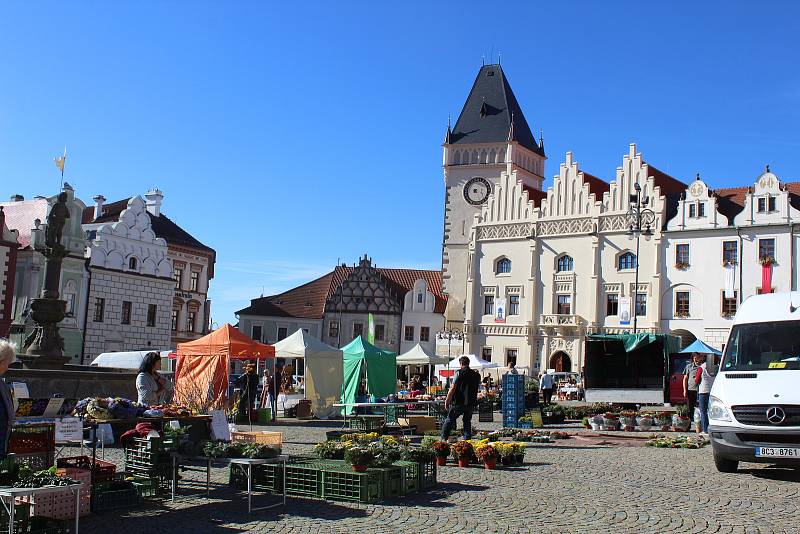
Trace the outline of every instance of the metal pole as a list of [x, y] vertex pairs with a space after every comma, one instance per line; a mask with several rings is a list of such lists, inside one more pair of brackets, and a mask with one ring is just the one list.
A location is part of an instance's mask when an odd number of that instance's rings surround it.
[[635, 260], [636, 264], [635, 273], [635, 284], [633, 294], [633, 333], [636, 334], [637, 332], [637, 308], [638, 292], [639, 270], [639, 264], [638, 260], [640, 251], [640, 232], [637, 232], [636, 239], [636, 255]]

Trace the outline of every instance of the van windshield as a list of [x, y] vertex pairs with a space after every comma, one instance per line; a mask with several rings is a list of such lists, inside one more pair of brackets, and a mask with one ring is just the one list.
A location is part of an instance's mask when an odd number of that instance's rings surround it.
[[743, 324], [733, 326], [722, 364], [722, 371], [792, 370], [800, 370], [800, 321], [775, 321], [770, 322]]

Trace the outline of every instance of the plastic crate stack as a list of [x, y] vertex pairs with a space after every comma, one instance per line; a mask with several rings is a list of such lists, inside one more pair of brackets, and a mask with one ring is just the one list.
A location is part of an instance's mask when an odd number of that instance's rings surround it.
[[161, 439], [153, 437], [154, 438], [131, 438], [125, 445], [125, 471], [139, 477], [157, 478], [162, 488], [166, 490], [170, 486], [173, 475], [170, 452]]
[[524, 415], [525, 409], [525, 375], [516, 374], [504, 374], [502, 380], [502, 402], [503, 426], [507, 428], [513, 428], [517, 427], [518, 419]]

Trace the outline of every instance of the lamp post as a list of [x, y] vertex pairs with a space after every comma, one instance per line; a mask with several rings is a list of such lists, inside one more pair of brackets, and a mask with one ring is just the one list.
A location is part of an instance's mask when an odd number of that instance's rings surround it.
[[[451, 351], [451, 346], [452, 340], [463, 340], [463, 335], [461, 331], [457, 329], [452, 329], [448, 328], [436, 333], [437, 339], [447, 340], [448, 352], [448, 371], [450, 367]], [[463, 349], [462, 354], [463, 356]]]
[[652, 227], [655, 221], [655, 213], [647, 207], [649, 203], [649, 196], [642, 197], [641, 187], [637, 181], [634, 185], [635, 194], [630, 194], [630, 208], [628, 212], [628, 217], [629, 229], [627, 233], [628, 237], [636, 240], [635, 273], [635, 280], [633, 300], [633, 334], [637, 333], [637, 311], [639, 270], [640, 238], [642, 235], [648, 240], [653, 234]]

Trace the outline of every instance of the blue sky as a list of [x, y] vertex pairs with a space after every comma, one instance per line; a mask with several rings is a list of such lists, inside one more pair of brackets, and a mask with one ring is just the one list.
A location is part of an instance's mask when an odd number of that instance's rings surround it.
[[260, 293], [272, 294], [328, 271], [338, 260], [352, 263], [365, 251], [381, 266], [435, 268], [440, 266], [443, 188], [440, 147], [449, 114], [455, 121], [481, 63], [501, 55], [502, 65], [534, 131], [543, 129], [548, 159], [546, 175], [551, 178], [569, 149], [585, 170], [609, 180], [633, 141], [649, 162], [685, 182], [699, 172], [714, 187], [751, 184], [766, 164], [784, 180], [800, 180], [800, 78], [797, 36], [800, 7], [792, 2], [563, 2], [477, 3], [451, 2], [157, 2], [5, 3], [0, 14], [0, 196], [53, 194], [60, 181], [52, 160], [68, 145], [67, 179], [85, 202], [101, 192], [109, 201], [141, 193], [154, 186], [165, 191], [164, 212], [219, 253], [211, 292], [213, 320], [221, 324]]

